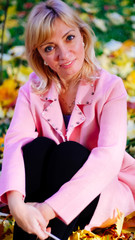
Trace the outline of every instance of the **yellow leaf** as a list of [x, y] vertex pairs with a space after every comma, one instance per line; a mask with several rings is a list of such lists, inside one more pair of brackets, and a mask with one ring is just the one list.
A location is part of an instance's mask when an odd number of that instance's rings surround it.
[[29, 76], [32, 71], [33, 70], [29, 67], [26, 67], [22, 65], [21, 66], [17, 75], [17, 80], [21, 82], [26, 82], [29, 78]]
[[127, 6], [129, 2], [129, 0], [122, 0], [121, 2], [120, 0], [120, 5], [123, 6]]
[[72, 235], [67, 239], [70, 240], [74, 240], [89, 239], [93, 239], [97, 240], [95, 239], [99, 240], [102, 238], [96, 234], [93, 233], [84, 229], [85, 230], [77, 230], [77, 231], [72, 233]]
[[[4, 34], [4, 38], [3, 39], [4, 43], [8, 42], [10, 38], [10, 36], [11, 36], [9, 31], [6, 29], [5, 28]], [[0, 39], [2, 35], [2, 29], [0, 27]]]
[[122, 48], [122, 49], [126, 49], [131, 47], [134, 46], [135, 46], [135, 42], [133, 42], [133, 41], [129, 39], [130, 40], [127, 40], [123, 43]]
[[131, 47], [135, 46], [135, 44], [132, 40], [128, 40], [124, 42], [123, 42], [122, 46], [117, 50], [112, 52], [112, 53], [115, 57], [119, 57], [121, 54], [125, 54], [127, 50], [128, 51]]
[[17, 84], [14, 79], [9, 79], [5, 80], [3, 84], [0, 87], [0, 100], [1, 106], [6, 107], [8, 107], [15, 102], [16, 99], [18, 94], [18, 90], [16, 89], [17, 85]]
[[7, 18], [9, 18], [11, 16], [16, 15], [16, 5], [12, 5], [14, 6], [9, 6], [8, 9], [7, 14]]
[[81, 13], [80, 15], [81, 19], [87, 22], [89, 21], [89, 18], [87, 13]]
[[6, 28], [10, 28], [17, 27], [19, 25], [18, 20], [14, 19], [8, 19], [6, 22], [5, 26]]
[[135, 211], [133, 212], [127, 216], [125, 217], [124, 221], [127, 221], [134, 217], [135, 217]]
[[33, 70], [29, 67], [26, 67], [22, 65], [21, 64], [20, 71], [21, 73], [25, 75], [29, 75], [32, 71]]
[[0, 145], [4, 144], [4, 137], [0, 137]]
[[[135, 84], [135, 71], [134, 69], [127, 77], [127, 81], [133, 84]], [[133, 86], [135, 89], [135, 85]]]
[[2, 107], [0, 104], [0, 117], [2, 120], [5, 116], [6, 112]]

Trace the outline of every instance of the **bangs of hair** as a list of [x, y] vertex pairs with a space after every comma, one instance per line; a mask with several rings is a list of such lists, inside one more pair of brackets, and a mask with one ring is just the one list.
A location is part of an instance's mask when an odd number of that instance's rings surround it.
[[[26, 35], [25, 33], [26, 39], [26, 46], [29, 46], [28, 50], [34, 50], [50, 38], [52, 34], [53, 28], [54, 16], [53, 19], [50, 12], [47, 17], [43, 16], [44, 17], [38, 16], [42, 14], [41, 13], [33, 19], [32, 19], [33, 21], [32, 22], [30, 18], [26, 27]], [[28, 36], [28, 40], [27, 38]]]

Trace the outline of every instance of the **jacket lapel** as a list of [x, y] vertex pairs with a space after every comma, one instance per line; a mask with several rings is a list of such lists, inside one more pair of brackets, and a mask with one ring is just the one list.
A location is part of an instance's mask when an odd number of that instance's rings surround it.
[[61, 108], [59, 103], [58, 94], [54, 84], [53, 83], [49, 91], [43, 95], [42, 94], [41, 98], [44, 102], [42, 115], [43, 117], [54, 130], [62, 137], [63, 141], [65, 141], [65, 138], [66, 130], [62, 113]]
[[93, 98], [93, 89], [89, 83], [80, 82], [76, 96], [75, 105], [69, 122], [67, 132], [66, 130], [63, 116], [59, 102], [58, 95], [57, 91], [54, 84], [53, 84], [48, 92], [41, 96], [41, 98], [44, 102], [42, 115], [44, 119], [48, 122], [55, 131], [62, 137], [63, 141], [69, 140], [70, 136], [74, 129], [80, 125], [85, 121], [86, 117], [83, 112], [83, 110], [84, 106], [88, 106], [91, 105]]
[[79, 85], [77, 93], [75, 102], [75, 106], [72, 113], [68, 126], [67, 132], [66, 135], [68, 141], [70, 137], [70, 136], [76, 127], [80, 126], [86, 119], [86, 117], [83, 111], [83, 110], [85, 106], [88, 107], [92, 104], [94, 92], [94, 85], [89, 83], [84, 82], [82, 81]]

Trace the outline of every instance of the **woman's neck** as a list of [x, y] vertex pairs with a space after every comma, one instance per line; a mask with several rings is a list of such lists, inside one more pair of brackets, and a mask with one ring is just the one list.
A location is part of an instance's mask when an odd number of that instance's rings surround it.
[[68, 115], [72, 113], [75, 103], [76, 95], [78, 89], [79, 81], [77, 84], [73, 84], [73, 83], [70, 84], [67, 89], [62, 89], [59, 95], [59, 99], [61, 107], [63, 114]]
[[72, 88], [76, 87], [76, 84], [77, 86], [80, 81], [81, 77], [80, 71], [79, 73], [78, 73], [72, 78], [67, 79], [63, 78], [59, 78], [60, 83], [61, 83], [63, 93], [65, 91], [67, 91]]

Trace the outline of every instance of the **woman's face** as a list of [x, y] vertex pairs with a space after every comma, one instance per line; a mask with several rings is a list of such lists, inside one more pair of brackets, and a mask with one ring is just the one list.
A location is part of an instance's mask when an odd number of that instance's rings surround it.
[[84, 60], [84, 54], [85, 56], [84, 49], [83, 38], [78, 28], [74, 26], [74, 27], [67, 26], [64, 22], [59, 19], [57, 19], [54, 24], [54, 28], [55, 30], [50, 39], [49, 39], [41, 45], [43, 46], [38, 47], [38, 50], [41, 56], [48, 66], [57, 73], [60, 78], [67, 82], [70, 82], [79, 72], [82, 67]]

